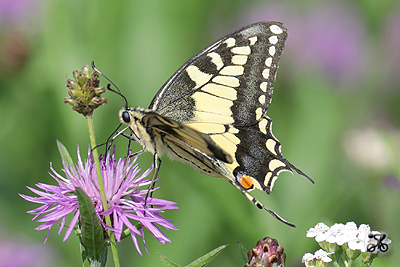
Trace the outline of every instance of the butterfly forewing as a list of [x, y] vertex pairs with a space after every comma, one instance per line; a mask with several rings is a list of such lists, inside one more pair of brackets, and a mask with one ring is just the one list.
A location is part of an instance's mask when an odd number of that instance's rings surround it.
[[260, 119], [267, 110], [271, 100], [272, 90], [272, 84], [275, 80], [275, 76], [279, 60], [287, 35], [286, 30], [280, 22], [267, 22], [254, 24], [244, 28], [225, 37], [206, 48], [186, 63], [167, 81], [154, 98], [149, 107], [158, 113], [181, 122], [209, 122], [218, 124], [251, 125]]

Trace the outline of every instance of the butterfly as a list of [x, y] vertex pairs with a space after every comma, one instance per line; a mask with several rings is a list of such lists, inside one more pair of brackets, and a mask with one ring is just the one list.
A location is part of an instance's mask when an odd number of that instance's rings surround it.
[[[212, 176], [224, 178], [259, 208], [265, 210], [281, 221], [294, 227], [294, 225], [266, 207], [249, 193], [254, 188], [270, 193], [279, 174], [283, 171], [295, 172], [315, 182], [284, 158], [281, 152], [281, 144], [272, 132], [272, 121], [266, 114], [270, 104], [279, 61], [287, 36], [287, 29], [279, 22], [259, 22], [247, 26], [224, 37], [207, 47], [194, 56], [175, 72], [157, 93], [151, 102], [148, 109], [128, 107], [127, 103], [119, 112], [120, 122], [127, 127], [120, 133], [144, 147], [137, 154], [148, 151], [154, 155], [155, 170], [153, 180], [157, 176], [161, 162], [160, 157], [165, 151], [172, 158], [188, 164], [202, 173]], [[128, 128], [131, 134], [122, 133]]]

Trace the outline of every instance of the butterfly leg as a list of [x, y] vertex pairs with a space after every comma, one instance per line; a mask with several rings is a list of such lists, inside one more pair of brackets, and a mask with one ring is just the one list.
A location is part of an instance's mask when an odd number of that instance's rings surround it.
[[140, 155], [147, 150], [143, 148], [143, 149], [140, 150], [128, 155], [130, 157], [128, 158], [136, 157]]
[[147, 199], [149, 196], [152, 197], [154, 186], [155, 188], [155, 182], [156, 182], [159, 171], [161, 164], [161, 160], [157, 153], [155, 153], [154, 156], [154, 171], [153, 176], [151, 182], [149, 186], [148, 192], [146, 195], [144, 206], [146, 207], [147, 201]]

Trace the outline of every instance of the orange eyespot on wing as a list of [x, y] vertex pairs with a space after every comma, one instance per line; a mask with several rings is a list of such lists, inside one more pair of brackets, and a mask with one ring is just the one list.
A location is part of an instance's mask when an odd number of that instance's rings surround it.
[[242, 175], [239, 179], [240, 185], [247, 190], [249, 190], [253, 189], [254, 185], [253, 180], [250, 176], [244, 175]]

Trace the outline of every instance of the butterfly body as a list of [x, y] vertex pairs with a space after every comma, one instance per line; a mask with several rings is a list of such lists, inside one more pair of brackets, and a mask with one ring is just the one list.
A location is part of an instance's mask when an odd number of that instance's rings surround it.
[[129, 138], [141, 144], [144, 149], [154, 154], [156, 162], [165, 150], [171, 158], [179, 160], [210, 176], [223, 177], [238, 189], [251, 201], [260, 208], [265, 209], [281, 221], [293, 226], [278, 215], [266, 208], [247, 192], [257, 189], [270, 193], [280, 172], [294, 170], [312, 181], [310, 178], [285, 159], [281, 152], [281, 145], [272, 133], [272, 121], [266, 114], [271, 100], [278, 64], [287, 35], [286, 30], [280, 22], [261, 22], [250, 25], [224, 37], [203, 50], [186, 62], [162, 87], [153, 99], [148, 109], [123, 107], [119, 113], [121, 123], [128, 125], [131, 131]]
[[[145, 150], [159, 157], [166, 152], [173, 159], [179, 160], [192, 166], [201, 172], [213, 176], [221, 176], [213, 170], [213, 165], [218, 161], [222, 161], [226, 163], [232, 162], [231, 157], [217, 145], [213, 142], [211, 138], [202, 133], [192, 129], [181, 123], [160, 115], [149, 109], [136, 108], [120, 109], [120, 117], [123, 123], [129, 122], [129, 126], [133, 134], [135, 141], [142, 145]], [[201, 160], [196, 161], [190, 160], [193, 158], [201, 158]], [[185, 156], [184, 151], [189, 154]]]

